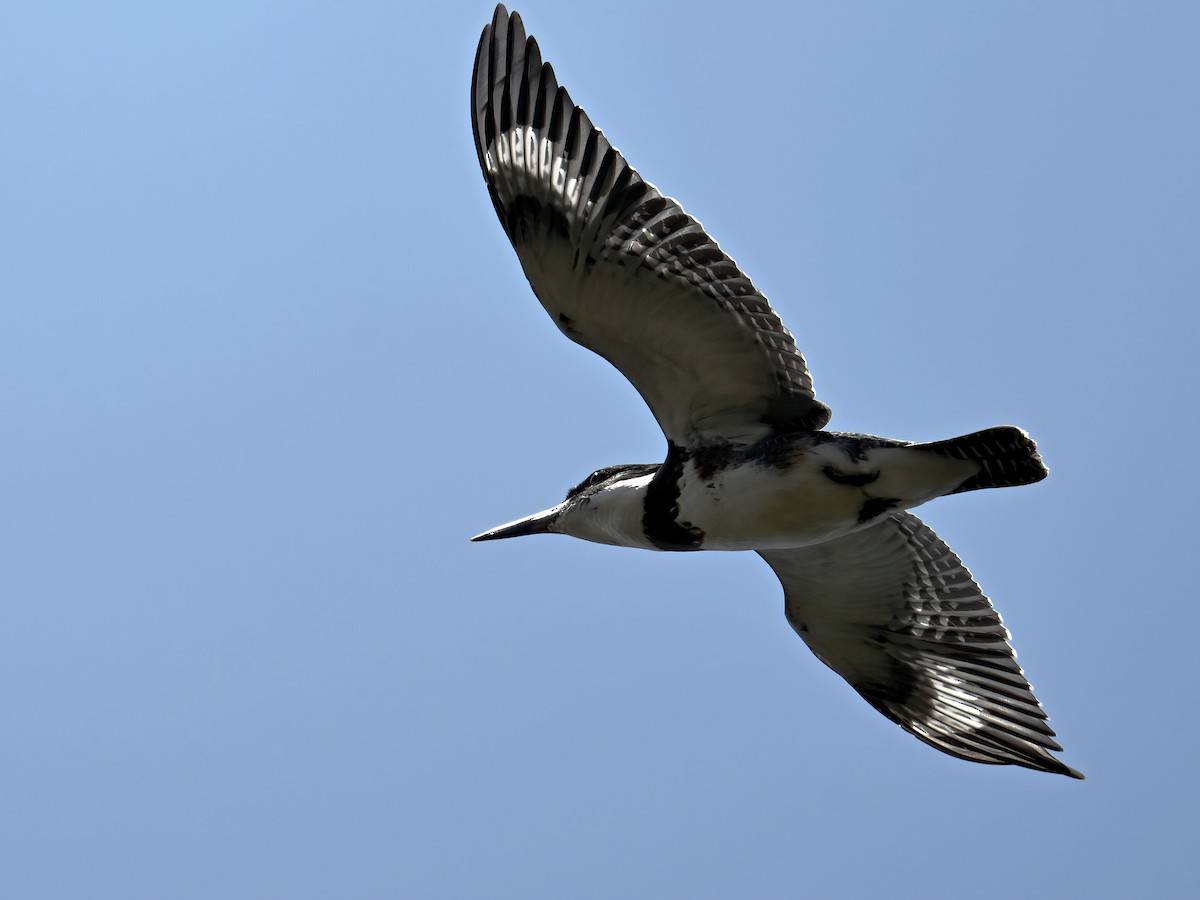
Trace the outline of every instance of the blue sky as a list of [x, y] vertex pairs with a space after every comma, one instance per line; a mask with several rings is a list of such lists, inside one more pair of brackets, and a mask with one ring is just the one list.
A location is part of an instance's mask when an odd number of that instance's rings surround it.
[[1197, 716], [1195, 709], [1196, 311], [1200, 293], [1200, 14], [1191, 3], [781, 4], [527, 2], [518, 6], [563, 83], [640, 171], [699, 218], [768, 295], [797, 338], [837, 428], [925, 441], [1010, 422], [1034, 434], [1053, 473], [1037, 486], [945, 498], [922, 511], [991, 594], [1082, 783], [1017, 769], [974, 766], [934, 753], [875, 714], [792, 635], [772, 573], [751, 554], [648, 554], [547, 537], [473, 546], [470, 534], [549, 505], [599, 465], [660, 460], [663, 439], [634, 392], [606, 363], [562, 339], [529, 292], [487, 199], [471, 146], [467, 94], [473, 51], [490, 5], [449, 3], [10, 3], [0, 6], [0, 485], [0, 852], [7, 897], [393, 897], [1194, 896]]

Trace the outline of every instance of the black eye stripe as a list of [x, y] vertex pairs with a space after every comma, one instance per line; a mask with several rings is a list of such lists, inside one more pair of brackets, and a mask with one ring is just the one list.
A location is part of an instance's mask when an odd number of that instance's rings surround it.
[[608, 466], [597, 470], [577, 485], [569, 490], [565, 499], [569, 500], [585, 492], [591, 492], [596, 488], [606, 483], [652, 474], [658, 470], [659, 464], [627, 464], [621, 465]]

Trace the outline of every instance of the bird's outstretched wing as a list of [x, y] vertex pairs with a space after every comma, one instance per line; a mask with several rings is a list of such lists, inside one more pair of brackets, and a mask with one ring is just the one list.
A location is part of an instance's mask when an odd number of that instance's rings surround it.
[[571, 339], [609, 360], [636, 386], [670, 441], [684, 447], [717, 440], [754, 441], [776, 430], [819, 429], [829, 421], [829, 408], [815, 400], [807, 367], [792, 338], [763, 295], [680, 205], [643, 180], [557, 82], [550, 64], [542, 62], [537, 42], [526, 35], [519, 15], [500, 5], [481, 36], [472, 79], [471, 112], [478, 156], [494, 205], [536, 295], [560, 329]]
[[1054, 758], [1049, 751], [1061, 751], [1042, 709], [1016, 661], [1000, 617], [956, 555], [915, 515], [900, 512], [864, 530], [808, 548], [760, 552], [784, 585], [787, 620], [818, 657], [851, 684], [872, 706], [921, 740], [949, 754], [980, 763], [1012, 764], [1082, 779], [1083, 775]]

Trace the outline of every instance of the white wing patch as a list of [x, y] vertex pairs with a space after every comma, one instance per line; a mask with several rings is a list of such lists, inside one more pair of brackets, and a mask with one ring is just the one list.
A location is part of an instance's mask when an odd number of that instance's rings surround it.
[[[554, 143], [531, 127], [516, 126], [509, 132], [498, 137], [483, 155], [483, 166], [489, 174], [500, 177], [502, 168], [517, 175], [515, 186], [519, 193], [522, 188], [543, 197], [557, 197], [563, 210], [575, 209], [580, 201], [582, 178], [567, 176], [569, 161], [565, 155], [557, 152]], [[589, 200], [581, 213], [586, 217], [593, 204]]]

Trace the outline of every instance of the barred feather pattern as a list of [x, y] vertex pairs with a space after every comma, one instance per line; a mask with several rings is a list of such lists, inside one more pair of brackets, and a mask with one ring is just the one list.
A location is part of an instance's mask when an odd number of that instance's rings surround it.
[[1045, 478], [1049, 472], [1037, 450], [1036, 444], [1026, 431], [1014, 426], [1000, 426], [941, 441], [919, 445], [921, 449], [941, 455], [980, 463], [980, 472], [968, 479], [952, 493], [989, 488], [1017, 486], [1035, 483]]
[[854, 687], [873, 707], [919, 739], [947, 753], [980, 763], [1009, 764], [1081, 778], [1080, 774], [1050, 754], [1061, 750], [1046, 716], [1016, 660], [1003, 621], [961, 561], [931, 529], [910, 513], [897, 513], [866, 529], [813, 547], [760, 553], [784, 585], [787, 620], [816, 655]]
[[821, 429], [829, 421], [829, 408], [815, 400], [810, 373], [794, 340], [764, 296], [694, 218], [640, 176], [558, 83], [551, 65], [543, 62], [536, 40], [526, 35], [519, 16], [499, 6], [479, 45], [472, 85], [472, 118], [478, 158], [498, 216], [540, 301], [565, 335], [607, 359], [626, 375], [646, 400], [670, 440], [683, 447], [718, 440], [753, 441], [773, 432]]

